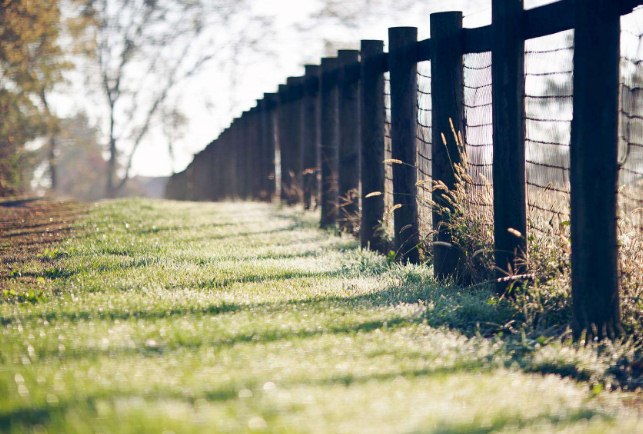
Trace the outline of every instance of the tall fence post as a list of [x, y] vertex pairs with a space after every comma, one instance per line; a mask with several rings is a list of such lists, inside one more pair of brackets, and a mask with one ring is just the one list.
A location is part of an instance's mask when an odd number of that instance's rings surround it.
[[247, 141], [248, 137], [247, 120], [248, 112], [244, 111], [239, 118], [237, 122], [238, 123], [239, 139], [239, 151], [238, 156], [240, 167], [238, 174], [239, 194], [241, 199], [246, 200], [248, 196], [248, 169], [247, 160], [248, 150]]
[[[455, 164], [461, 164], [460, 150], [452, 129], [457, 133], [464, 133], [464, 120], [463, 107], [464, 97], [462, 12], [445, 12], [430, 14], [432, 48], [431, 67], [432, 85], [431, 89], [432, 107], [431, 117], [432, 127], [432, 177], [434, 182], [440, 181], [450, 190], [454, 190], [456, 186]], [[435, 232], [433, 250], [434, 274], [438, 280], [456, 276], [459, 256], [458, 250], [453, 244], [452, 236], [449, 226], [449, 217], [453, 208], [445, 196], [446, 191], [435, 189], [431, 195], [436, 207], [432, 212], [433, 228]]]
[[393, 164], [393, 178], [395, 247], [398, 258], [403, 262], [419, 263], [419, 228], [417, 204], [416, 142], [417, 112], [417, 27], [396, 27], [389, 29], [389, 51], [391, 110], [391, 133], [392, 159], [399, 162]]
[[260, 127], [258, 114], [259, 110], [258, 104], [251, 108], [248, 114], [248, 123], [247, 127], [249, 136], [249, 148], [247, 153], [247, 157], [249, 161], [249, 171], [248, 175], [251, 181], [250, 192], [250, 196], [252, 200], [258, 200], [260, 195], [260, 188], [259, 184], [261, 180], [261, 147], [258, 139], [260, 138], [259, 131]]
[[289, 77], [287, 81], [289, 98], [290, 114], [290, 139], [289, 143], [291, 154], [289, 158], [290, 163], [289, 172], [292, 176], [291, 187], [291, 191], [287, 202], [291, 205], [302, 202], [303, 198], [302, 169], [303, 165], [302, 152], [302, 97], [303, 77]]
[[238, 184], [238, 174], [239, 170], [238, 163], [239, 160], [238, 155], [240, 153], [239, 146], [239, 137], [238, 124], [237, 122], [239, 118], [234, 118], [230, 126], [231, 134], [231, 139], [229, 145], [230, 166], [229, 189], [228, 199], [233, 199], [237, 198], [239, 193]]
[[221, 200], [225, 193], [225, 188], [223, 185], [224, 149], [227, 141], [228, 129], [224, 129], [217, 140], [216, 150], [213, 159], [213, 170], [215, 178], [214, 185], [215, 183], [215, 196], [216, 200]]
[[338, 175], [338, 143], [339, 143], [337, 74], [338, 62], [337, 58], [323, 58], [321, 64], [321, 158], [321, 216], [320, 227], [325, 228], [333, 227], [336, 223], [337, 217]]
[[238, 155], [240, 167], [240, 170], [238, 174], [238, 180], [240, 187], [240, 198], [243, 200], [247, 200], [249, 196], [249, 182], [250, 180], [248, 172], [249, 172], [248, 158], [249, 148], [248, 144], [249, 134], [248, 121], [249, 115], [249, 111], [245, 110], [238, 120], [239, 133], [240, 137], [239, 148], [240, 152]]
[[380, 226], [383, 222], [385, 206], [384, 201], [385, 175], [383, 161], [384, 161], [385, 139], [384, 125], [385, 125], [383, 41], [373, 40], [361, 40], [361, 73], [360, 94], [361, 104], [360, 108], [361, 128], [361, 204], [360, 243], [362, 248], [366, 248], [383, 253], [387, 250], [387, 244]]
[[290, 162], [289, 160], [291, 153], [290, 154], [291, 120], [289, 114], [289, 102], [288, 87], [284, 84], [280, 84], [278, 88], [278, 138], [280, 162], [280, 198], [282, 202], [287, 202], [292, 179], [289, 172]]
[[319, 170], [318, 154], [319, 142], [319, 123], [318, 119], [319, 109], [318, 99], [320, 82], [319, 76], [320, 70], [320, 66], [316, 65], [305, 65], [305, 76], [302, 109], [302, 123], [303, 169], [302, 176], [304, 209], [312, 209], [313, 200], [317, 202], [317, 174]]
[[236, 193], [236, 151], [235, 147], [236, 143], [236, 128], [233, 121], [229, 127], [228, 132], [228, 139], [226, 145], [225, 157], [228, 162], [224, 169], [226, 173], [224, 184], [225, 186], [225, 198], [229, 200], [233, 198]]
[[271, 201], [276, 192], [276, 132], [275, 123], [276, 121], [277, 93], [264, 93], [264, 99], [266, 102], [264, 114], [265, 128], [264, 135], [265, 133], [266, 145], [265, 150], [267, 154], [267, 178], [265, 178], [268, 197], [267, 199]]
[[339, 144], [339, 187], [338, 210], [339, 226], [349, 232], [353, 232], [359, 224], [359, 184], [360, 174], [359, 170], [360, 164], [360, 120], [359, 111], [360, 107], [359, 94], [359, 50], [338, 50], [339, 74], [338, 80], [339, 88], [338, 102], [340, 139]]
[[493, 37], [492, 60], [492, 79], [493, 159], [493, 169], [494, 249], [498, 280], [497, 289], [499, 293], [504, 293], [511, 288], [512, 282], [503, 277], [523, 274], [522, 258], [526, 255], [527, 243], [526, 200], [524, 78], [524, 41], [522, 35], [523, 0], [493, 0], [492, 5]]
[[246, 109], [242, 114], [239, 120], [239, 124], [241, 137], [241, 155], [240, 155], [242, 171], [240, 175], [240, 182], [242, 186], [241, 195], [242, 200], [248, 200], [250, 197], [250, 183], [251, 179], [249, 175], [250, 168], [249, 163], [249, 152], [251, 152], [249, 144], [250, 128], [249, 129], [250, 111]]
[[216, 200], [215, 172], [216, 170], [214, 159], [215, 157], [218, 139], [214, 139], [206, 148], [207, 152], [207, 181], [208, 185], [207, 192], [207, 200], [212, 201]]
[[256, 142], [256, 175], [256, 198], [259, 200], [266, 200], [267, 193], [266, 190], [266, 181], [268, 170], [268, 156], [266, 150], [267, 143], [265, 131], [266, 129], [264, 112], [266, 109], [266, 102], [263, 98], [257, 101], [256, 112], [256, 118], [255, 122], [256, 126], [255, 138]]
[[572, 294], [574, 318], [574, 331], [577, 339], [584, 330], [591, 337], [603, 338], [616, 336], [620, 331], [620, 312], [618, 288], [618, 252], [617, 237], [618, 139], [620, 37], [620, 15], [611, 0], [592, 0], [575, 3], [576, 23], [574, 45], [574, 72], [573, 85], [574, 93], [570, 156], [571, 208], [571, 242]]

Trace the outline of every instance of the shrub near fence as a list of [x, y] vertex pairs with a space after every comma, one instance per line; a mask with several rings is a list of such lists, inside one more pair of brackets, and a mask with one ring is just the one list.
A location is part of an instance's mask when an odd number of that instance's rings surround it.
[[[634, 210], [634, 237], [640, 237], [643, 182], [643, 126], [641, 49], [634, 57], [620, 55], [624, 32], [620, 27], [641, 0], [568, 0], [525, 10], [522, 0], [492, 0], [492, 25], [463, 29], [461, 12], [431, 14], [431, 39], [416, 41], [416, 28], [390, 28], [388, 53], [383, 52], [383, 41], [361, 41], [361, 51], [340, 50], [338, 58], [323, 58], [320, 67], [308, 66], [304, 77], [290, 77], [277, 94], [267, 94], [202, 151], [183, 172], [173, 175], [166, 190], [169, 198], [195, 200], [271, 200], [276, 193], [286, 203], [321, 208], [321, 226], [359, 230], [361, 246], [385, 253], [391, 249], [402, 262], [432, 261], [436, 277], [470, 283], [477, 278], [466, 271], [486, 245], [498, 291], [508, 295], [530, 277], [529, 269], [530, 241], [568, 234], [571, 238], [571, 281], [575, 330], [600, 338], [620, 333], [617, 220], [619, 200], [622, 212]], [[538, 50], [531, 47], [541, 38], [572, 31], [571, 46]], [[535, 69], [531, 55], [558, 55], [559, 60], [544, 62], [542, 70]], [[558, 71], [546, 69], [564, 63], [563, 51], [570, 52], [570, 70]], [[642, 40], [640, 31], [628, 34]], [[394, 233], [387, 222], [392, 214]]]

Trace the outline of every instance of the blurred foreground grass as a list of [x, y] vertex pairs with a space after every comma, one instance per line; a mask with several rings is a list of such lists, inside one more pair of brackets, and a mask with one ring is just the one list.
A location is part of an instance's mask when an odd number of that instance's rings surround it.
[[316, 216], [260, 204], [212, 204], [133, 200], [100, 202], [79, 222], [73, 236], [26, 263], [16, 272], [35, 276], [43, 289], [27, 298], [18, 295], [26, 289], [7, 280], [0, 310], [0, 432], [128, 433], [241, 432], [416, 433], [567, 432], [572, 433], [643, 432], [639, 394], [607, 391], [620, 358], [634, 350], [625, 345], [609, 349], [592, 346], [579, 348], [562, 339], [529, 336], [508, 325], [520, 319], [520, 313], [485, 289], [467, 291], [435, 285], [429, 268], [392, 266], [386, 259], [357, 249], [355, 241], [316, 229]]

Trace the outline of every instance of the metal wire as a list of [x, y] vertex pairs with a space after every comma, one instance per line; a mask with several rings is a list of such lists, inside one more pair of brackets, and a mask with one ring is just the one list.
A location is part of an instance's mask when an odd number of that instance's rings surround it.
[[417, 68], [417, 119], [416, 142], [417, 153], [416, 160], [417, 178], [418, 182], [417, 189], [417, 197], [420, 237], [423, 238], [427, 237], [432, 231], [432, 209], [430, 205], [432, 184], [431, 162], [432, 154], [432, 128], [431, 71], [431, 61], [419, 62]]
[[[383, 163], [385, 170], [385, 187], [384, 192], [385, 214], [385, 219], [384, 224], [386, 229], [386, 233], [390, 236], [394, 234], [393, 213], [394, 202], [393, 195], [393, 171], [391, 163]], [[384, 95], [385, 117], [385, 160], [392, 159], [391, 121], [391, 105], [390, 82], [390, 73], [386, 72], [384, 75]]]
[[620, 69], [621, 73], [620, 82], [619, 141], [619, 217], [630, 219], [634, 225], [639, 231], [643, 231], [643, 71], [641, 65], [643, 61], [643, 10], [639, 9], [621, 18], [621, 36], [620, 40], [621, 56]]
[[569, 216], [570, 189], [569, 180], [569, 151], [573, 102], [573, 58], [574, 48], [573, 30], [525, 41], [525, 130], [528, 230], [543, 234], [558, 232], [568, 226]]
[[465, 147], [468, 159], [467, 169], [470, 177], [468, 188], [468, 206], [475, 209], [478, 215], [483, 215], [483, 211], [489, 214], [489, 218], [484, 220], [486, 225], [493, 225], [492, 208], [493, 204], [492, 177], [493, 141], [492, 116], [492, 78], [491, 71], [492, 57], [490, 52], [467, 54], [463, 55], [464, 71], [464, 121], [465, 129], [464, 133]]

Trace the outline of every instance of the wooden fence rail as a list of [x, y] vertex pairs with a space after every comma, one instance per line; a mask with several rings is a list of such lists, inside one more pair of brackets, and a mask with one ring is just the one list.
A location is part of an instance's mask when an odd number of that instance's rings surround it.
[[[598, 338], [618, 333], [619, 318], [617, 221], [619, 73], [619, 18], [643, 3], [639, 0], [565, 0], [525, 11], [522, 0], [492, 0], [492, 25], [476, 28], [463, 28], [461, 11], [430, 14], [431, 39], [416, 41], [417, 28], [389, 28], [389, 53], [383, 52], [384, 41], [362, 40], [360, 51], [340, 50], [337, 57], [321, 59], [320, 66], [307, 65], [304, 77], [289, 77], [276, 93], [268, 93], [251, 109], [245, 112], [200, 153], [185, 170], [172, 176], [165, 191], [168, 198], [187, 200], [272, 200], [277, 193], [283, 203], [321, 210], [320, 227], [359, 231], [361, 247], [381, 252], [394, 251], [402, 262], [420, 263], [416, 159], [418, 62], [431, 61], [431, 179], [453, 189], [456, 183], [455, 165], [459, 163], [458, 143], [451, 132], [465, 132], [463, 54], [491, 52], [493, 153], [493, 232], [498, 291], [505, 293], [513, 280], [503, 277], [522, 274], [528, 237], [525, 156], [525, 40], [574, 29], [573, 87], [574, 93], [570, 148], [572, 288], [576, 330], [592, 330]], [[443, 190], [434, 189], [431, 200], [443, 209], [433, 212], [432, 262], [437, 279], [457, 278], [459, 254], [450, 241], [448, 204]], [[393, 164], [394, 242], [389, 245], [380, 227], [385, 218], [385, 164]], [[384, 73], [390, 73], [390, 97], [391, 159], [385, 162]]]

